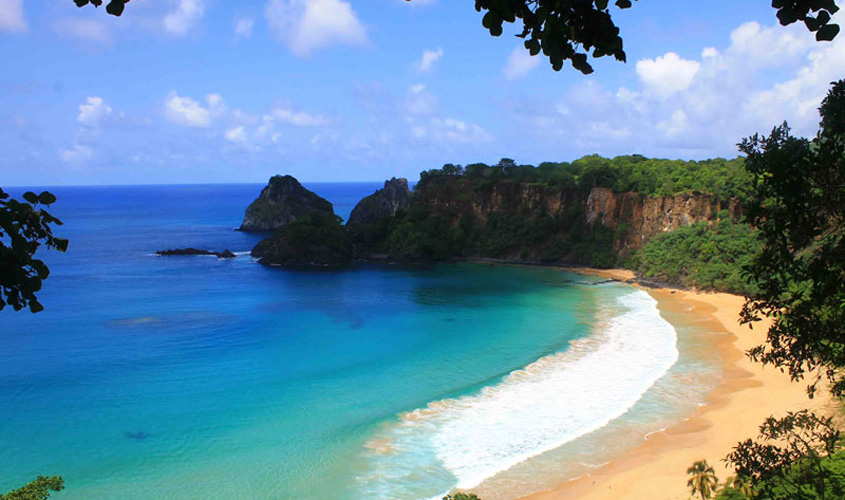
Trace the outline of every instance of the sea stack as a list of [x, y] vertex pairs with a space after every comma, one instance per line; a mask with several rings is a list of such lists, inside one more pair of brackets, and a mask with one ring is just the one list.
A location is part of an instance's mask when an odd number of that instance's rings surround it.
[[293, 177], [289, 175], [277, 175], [272, 177], [257, 199], [251, 203], [246, 210], [244, 219], [240, 227], [240, 231], [273, 231], [306, 215], [313, 214], [334, 216], [333, 204], [305, 188]]
[[394, 217], [399, 210], [403, 210], [409, 206], [412, 192], [409, 188], [407, 179], [394, 177], [384, 182], [384, 187], [373, 194], [362, 199], [354, 208], [347, 223], [348, 225], [359, 224], [369, 224], [384, 219]]

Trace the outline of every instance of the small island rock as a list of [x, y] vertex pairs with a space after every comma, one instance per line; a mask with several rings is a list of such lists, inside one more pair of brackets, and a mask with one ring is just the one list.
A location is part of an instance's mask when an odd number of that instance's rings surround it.
[[246, 211], [240, 230], [245, 231], [272, 231], [284, 226], [308, 214], [320, 214], [334, 216], [334, 211], [331, 203], [305, 188], [293, 177], [289, 175], [278, 175], [271, 178], [257, 199], [250, 204]]
[[412, 192], [409, 188], [407, 178], [392, 178], [384, 183], [384, 187], [373, 194], [361, 200], [352, 211], [347, 225], [360, 224], [369, 224], [384, 219], [394, 217], [398, 211], [407, 208], [410, 204]]

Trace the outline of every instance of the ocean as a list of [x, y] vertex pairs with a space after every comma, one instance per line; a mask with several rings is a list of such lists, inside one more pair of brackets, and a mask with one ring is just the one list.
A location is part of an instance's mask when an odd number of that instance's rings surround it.
[[[0, 491], [6, 491], [42, 475], [63, 475], [67, 489], [53, 498], [70, 500], [307, 499], [345, 500], [438, 498], [455, 487], [477, 490], [485, 500], [509, 500], [585, 473], [642, 442], [644, 436], [689, 416], [718, 382], [720, 363], [691, 318], [662, 316], [649, 294], [628, 286], [548, 268], [463, 263], [430, 265], [359, 265], [343, 271], [291, 271], [260, 266], [247, 253], [262, 236], [235, 231], [248, 204], [259, 194], [262, 185], [210, 185], [202, 186], [54, 187], [58, 200], [51, 211], [66, 223], [54, 232], [71, 240], [67, 254], [42, 253], [52, 272], [39, 296], [47, 310], [37, 313], [0, 311]], [[334, 204], [337, 213], [346, 219], [357, 200], [381, 187], [375, 183], [305, 184]], [[155, 256], [157, 250], [189, 246], [237, 252], [237, 258]]]

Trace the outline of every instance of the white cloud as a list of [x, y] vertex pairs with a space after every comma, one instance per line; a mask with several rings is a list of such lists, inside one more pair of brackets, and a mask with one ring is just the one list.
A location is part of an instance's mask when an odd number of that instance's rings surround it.
[[28, 27], [24, 17], [23, 0], [0, 0], [0, 31], [16, 33], [28, 31]]
[[290, 103], [284, 102], [272, 110], [272, 116], [279, 121], [286, 124], [301, 127], [316, 127], [329, 125], [331, 123], [330, 119], [318, 114], [311, 114], [301, 111], [293, 109]]
[[214, 117], [218, 116], [226, 111], [226, 107], [222, 97], [216, 94], [208, 94], [205, 99], [206, 101], [206, 106], [201, 105], [200, 103], [188, 97], [181, 97], [173, 90], [168, 96], [165, 103], [165, 116], [168, 121], [177, 125], [196, 128], [207, 128], [212, 125]]
[[667, 97], [689, 87], [693, 81], [700, 68], [700, 62], [682, 59], [675, 52], [671, 52], [655, 59], [643, 59], [637, 62], [636, 71], [641, 80], [648, 90], [661, 97]]
[[672, 137], [677, 136], [685, 132], [689, 124], [686, 114], [682, 109], [678, 109], [668, 119], [658, 123], [657, 128], [662, 131], [668, 136]]
[[76, 120], [81, 124], [92, 127], [96, 127], [109, 118], [112, 114], [112, 108], [106, 104], [101, 97], [88, 97], [86, 103], [79, 105], [79, 114]]
[[525, 77], [535, 68], [540, 64], [541, 59], [530, 55], [528, 51], [522, 47], [516, 47], [511, 53], [504, 71], [505, 77], [510, 80], [520, 79]]
[[806, 134], [810, 134], [815, 128], [819, 119], [817, 110], [822, 99], [828, 91], [830, 82], [842, 78], [842, 68], [845, 68], [845, 38], [839, 36], [831, 43], [823, 45], [807, 55], [807, 64], [800, 68], [792, 79], [775, 84], [772, 88], [752, 93], [748, 99], [744, 111], [773, 127], [785, 118], [789, 119], [791, 125], [799, 127]]
[[93, 148], [83, 145], [75, 144], [69, 149], [65, 149], [59, 150], [59, 154], [62, 160], [68, 163], [76, 165], [86, 163], [92, 159], [93, 159], [94, 153]]
[[756, 22], [748, 22], [741, 25], [732, 31], [730, 53], [741, 54], [749, 66], [777, 66], [787, 64], [811, 48], [815, 43], [802, 26], [797, 30], [795, 26], [787, 28], [779, 26], [774, 26], [763, 28]]
[[204, 4], [204, 0], [174, 0], [175, 6], [164, 18], [162, 22], [165, 30], [170, 33], [179, 36], [185, 36], [203, 16], [205, 8]]
[[242, 18], [235, 21], [235, 35], [239, 37], [245, 38], [249, 38], [252, 36], [254, 24], [254, 18]]
[[436, 140], [441, 141], [466, 144], [470, 143], [489, 142], [492, 138], [490, 134], [483, 128], [476, 124], [469, 123], [453, 118], [438, 119], [432, 119], [432, 130], [430, 131]]
[[318, 50], [335, 45], [361, 46], [367, 43], [366, 31], [349, 2], [342, 0], [270, 0], [265, 10], [265, 16], [269, 26], [276, 36], [286, 44], [291, 52], [300, 57], [307, 57]]
[[436, 62], [443, 57], [444, 53], [442, 47], [435, 50], [424, 50], [421, 59], [414, 64], [415, 67], [419, 73], [424, 73], [431, 70], [435, 62]]
[[246, 130], [244, 126], [240, 126], [227, 130], [224, 135], [226, 139], [232, 142], [239, 143], [246, 143], [247, 137]]
[[89, 19], [74, 19], [72, 18], [63, 20], [57, 23], [55, 27], [56, 32], [62, 36], [77, 39], [88, 42], [98, 42], [104, 44], [112, 43], [112, 34], [108, 26], [101, 21]]

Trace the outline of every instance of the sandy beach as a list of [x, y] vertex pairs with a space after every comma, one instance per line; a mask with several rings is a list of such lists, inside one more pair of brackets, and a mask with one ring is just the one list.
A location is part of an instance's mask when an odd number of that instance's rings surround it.
[[[530, 495], [522, 500], [672, 500], [689, 498], [686, 470], [694, 461], [706, 459], [715, 469], [721, 482], [733, 474], [722, 460], [739, 441], [756, 436], [761, 422], [768, 416], [808, 408], [827, 413], [835, 412], [835, 404], [825, 391], [820, 391], [812, 401], [806, 395], [806, 384], [791, 382], [789, 376], [774, 369], [751, 362], [743, 352], [763, 342], [768, 326], [766, 322], [757, 323], [753, 330], [738, 324], [739, 312], [744, 301], [742, 297], [726, 294], [664, 289], [646, 289], [657, 300], [660, 311], [684, 310], [699, 314], [707, 330], [714, 333], [714, 345], [719, 351], [724, 364], [722, 384], [710, 395], [708, 403], [686, 420], [666, 430], [650, 435], [642, 445], [588, 475], [560, 485], [551, 490]], [[626, 281], [634, 276], [630, 271], [575, 269], [573, 271]]]

